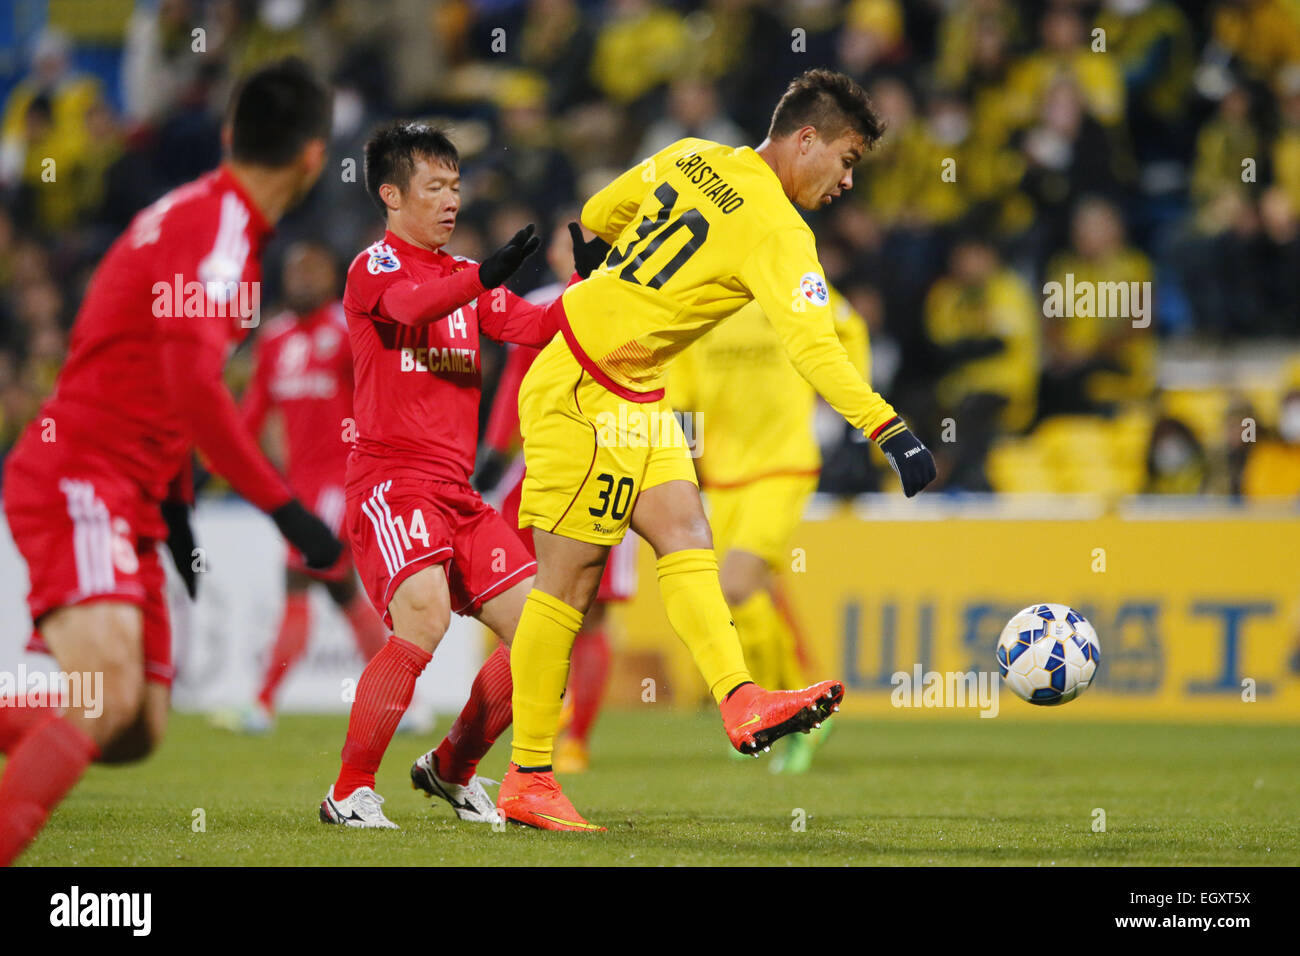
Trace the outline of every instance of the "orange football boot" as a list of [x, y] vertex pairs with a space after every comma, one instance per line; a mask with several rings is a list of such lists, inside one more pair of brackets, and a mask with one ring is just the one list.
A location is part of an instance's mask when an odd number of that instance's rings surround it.
[[752, 683], [742, 686], [720, 705], [724, 726], [731, 743], [739, 753], [756, 755], [782, 737], [795, 732], [807, 733], [837, 711], [845, 693], [841, 682], [824, 681], [801, 690], [767, 691]]
[[536, 772], [524, 773], [512, 762], [500, 787], [497, 806], [506, 820], [515, 824], [546, 830], [592, 832], [604, 832], [607, 828], [588, 823], [576, 810], [562, 791], [552, 772]]

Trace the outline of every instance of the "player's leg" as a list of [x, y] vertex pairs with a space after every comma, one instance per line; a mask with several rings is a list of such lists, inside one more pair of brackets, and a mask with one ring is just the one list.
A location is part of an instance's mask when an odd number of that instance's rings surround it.
[[309, 595], [312, 579], [304, 572], [289, 565], [285, 572], [285, 603], [275, 640], [271, 648], [267, 665], [256, 699], [256, 710], [248, 714], [249, 720], [242, 722], [241, 728], [250, 731], [268, 731], [275, 708], [275, 695], [290, 668], [299, 661], [306, 651], [310, 629], [310, 606]]
[[588, 739], [603, 699], [610, 663], [610, 650], [607, 632], [607, 603], [598, 599], [589, 608], [573, 646], [565, 705], [572, 710], [571, 720], [555, 751], [554, 764], [559, 773], [585, 772], [589, 767]]
[[410, 575], [399, 584], [387, 609], [393, 623], [393, 634], [382, 649], [368, 662], [358, 682], [351, 710], [339, 775], [321, 807], [322, 821], [357, 826], [393, 826], [383, 815], [377, 804], [380, 799], [374, 791], [376, 773], [397, 726], [410, 703], [416, 683], [449, 625], [450, 601], [446, 574], [442, 564], [432, 564]]
[[347, 620], [357, 647], [363, 659], [369, 661], [383, 646], [387, 639], [387, 630], [383, 622], [357, 584], [355, 573], [349, 561], [346, 573], [335, 579], [325, 579], [323, 583], [331, 599], [342, 612]]
[[747, 665], [755, 681], [765, 688], [786, 689], [787, 685], [781, 683], [780, 664], [780, 634], [779, 615], [771, 599], [768, 588], [771, 572], [767, 563], [761, 556], [736, 548], [725, 551], [720, 568], [720, 581], [725, 598], [731, 609]]
[[144, 700], [143, 617], [140, 606], [119, 600], [103, 600], [57, 609], [42, 618], [39, 628], [42, 638], [65, 674], [91, 674], [92, 686], [98, 684], [98, 699], [90, 707], [69, 707], [61, 713], [51, 709], [8, 748], [8, 761], [0, 778], [0, 865], [8, 865], [36, 835], [54, 807], [78, 781], [86, 766], [137, 719]]
[[357, 685], [349, 719], [340, 772], [320, 808], [321, 821], [363, 827], [395, 827], [381, 812], [382, 799], [374, 791], [374, 777], [389, 743], [411, 700], [415, 684], [450, 623], [451, 597], [445, 565], [452, 556], [452, 534], [447, 513], [433, 482], [393, 479], [353, 493], [347, 500], [346, 528], [358, 572], [372, 604], [394, 631], [379, 652], [368, 662]]
[[[449, 802], [460, 820], [491, 823], [498, 819], [495, 804], [485, 790], [485, 781], [476, 775], [478, 763], [512, 721], [512, 683], [508, 642], [512, 641], [527, 597], [534, 580], [531, 573], [481, 603], [474, 615], [502, 639], [474, 677], [469, 698], [439, 746], [419, 758], [411, 768], [413, 787]], [[531, 556], [525, 555], [531, 572]]]
[[655, 548], [661, 592], [670, 621], [679, 637], [686, 644], [721, 710], [725, 727], [734, 747], [743, 753], [757, 753], [791, 732], [811, 730], [836, 710], [843, 695], [843, 685], [829, 680], [798, 691], [767, 691], [753, 683], [746, 669], [739, 638], [723, 593], [709, 530], [696, 485], [689, 478], [675, 478], [651, 485], [651, 474], [668, 475], [679, 468], [671, 461], [656, 469], [654, 460], [633, 513], [633, 528]]

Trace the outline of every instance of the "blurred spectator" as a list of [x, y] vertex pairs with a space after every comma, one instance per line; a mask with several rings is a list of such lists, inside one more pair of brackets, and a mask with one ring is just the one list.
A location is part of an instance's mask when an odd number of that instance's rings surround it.
[[1183, 127], [1186, 120], [1196, 56], [1191, 26], [1178, 6], [1168, 0], [1105, 0], [1095, 25], [1105, 32], [1106, 52], [1117, 59], [1123, 75], [1127, 111], [1138, 155], [1144, 159], [1179, 155], [1183, 145]]
[[[988, 238], [972, 234], [959, 239], [951, 252], [949, 272], [934, 283], [925, 302], [924, 319], [926, 333], [935, 347], [933, 363], [939, 376], [936, 391], [941, 408], [950, 415], [976, 394], [996, 396], [997, 403], [985, 403], [1006, 430], [1023, 431], [1035, 418], [1039, 373], [1040, 331], [1039, 306], [1023, 281], [1000, 262], [996, 249]], [[975, 424], [958, 418], [958, 435]]]
[[1073, 6], [1058, 2], [1048, 8], [1041, 18], [1041, 47], [1020, 59], [1011, 70], [1007, 83], [1014, 95], [1011, 108], [1026, 124], [1034, 117], [1047, 93], [1062, 79], [1069, 79], [1081, 93], [1086, 110], [1099, 123], [1109, 126], [1119, 123], [1124, 117], [1124, 82], [1116, 58], [1109, 55], [1099, 55], [1093, 51], [1087, 27], [1080, 12]]
[[137, 6], [127, 27], [122, 74], [125, 116], [133, 122], [151, 124], [160, 120], [176, 105], [185, 89], [197, 79], [202, 59], [195, 52], [193, 31], [201, 27], [192, 0], [161, 0], [155, 10], [144, 4]]
[[682, 138], [697, 137], [734, 146], [750, 145], [748, 136], [738, 125], [722, 112], [716, 90], [710, 82], [700, 77], [686, 77], [674, 81], [669, 88], [665, 115], [649, 126], [637, 152], [640, 157], [648, 157]]
[[[1105, 199], [1088, 198], [1079, 204], [1073, 216], [1071, 248], [1053, 257], [1046, 270], [1045, 281], [1058, 283], [1065, 295], [1077, 290], [1070, 314], [1045, 319], [1046, 355], [1054, 390], [1052, 404], [1044, 413], [1092, 410], [1112, 407], [1114, 403], [1145, 398], [1154, 392], [1156, 345], [1151, 260], [1126, 242], [1124, 223], [1117, 207]], [[1147, 327], [1137, 328], [1139, 302], [1146, 311]]]
[[1192, 186], [1193, 199], [1203, 206], [1225, 190], [1239, 190], [1243, 188], [1244, 160], [1250, 159], [1258, 163], [1263, 157], [1262, 138], [1251, 116], [1251, 97], [1245, 86], [1239, 84], [1232, 87], [1220, 102], [1216, 115], [1202, 127], [1196, 139]]
[[1290, 62], [1300, 61], [1300, 15], [1288, 0], [1220, 0], [1213, 11], [1211, 33], [1213, 45], [1227, 52], [1254, 79], [1268, 81], [1277, 69]]
[[1278, 413], [1276, 435], [1262, 436], [1248, 454], [1242, 480], [1242, 492], [1247, 497], [1300, 496], [1300, 389], [1293, 389], [1283, 397]]
[[686, 32], [681, 16], [666, 6], [653, 0], [610, 0], [606, 20], [598, 31], [591, 68], [591, 77], [601, 93], [617, 104], [630, 105], [670, 79], [685, 59], [686, 51]]
[[1205, 489], [1208, 470], [1206, 453], [1192, 430], [1180, 420], [1170, 417], [1161, 417], [1153, 426], [1146, 457], [1146, 477], [1143, 492], [1147, 494], [1198, 494]]

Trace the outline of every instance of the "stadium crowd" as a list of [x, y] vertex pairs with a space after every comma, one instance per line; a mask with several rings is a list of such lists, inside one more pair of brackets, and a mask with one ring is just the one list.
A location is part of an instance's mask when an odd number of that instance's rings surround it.
[[[855, 190], [812, 219], [824, 268], [870, 328], [873, 384], [909, 418], [938, 457], [946, 489], [1300, 495], [1300, 364], [1284, 362], [1263, 378], [1163, 383], [1160, 360], [1174, 343], [1209, 363], [1251, 341], [1267, 353], [1300, 340], [1300, 3], [1295, 0], [1106, 0], [1102, 2], [983, 0], [434, 0], [48, 0], [48, 23], [11, 49], [12, 73], [0, 83], [0, 455], [9, 447], [52, 386], [82, 291], [101, 254], [139, 208], [220, 161], [220, 105], [247, 71], [284, 54], [300, 53], [336, 87], [333, 164], [308, 202], [283, 222], [268, 252], [263, 309], [277, 307], [283, 252], [297, 237], [323, 238], [343, 264], [383, 231], [361, 181], [361, 143], [376, 122], [394, 116], [430, 117], [448, 125], [461, 152], [466, 204], [449, 251], [478, 258], [532, 220], [548, 236], [618, 172], [684, 135], [755, 145], [788, 78], [814, 64], [842, 69], [864, 83], [889, 126], [881, 145], [856, 172]], [[1147, 283], [1150, 325], [1124, 317], [1048, 316], [1043, 289], [1051, 283]], [[869, 444], [828, 426], [822, 489], [841, 494], [873, 489], [892, 476]], [[522, 294], [556, 280], [539, 255], [511, 283]], [[501, 357], [492, 352], [488, 391]]]

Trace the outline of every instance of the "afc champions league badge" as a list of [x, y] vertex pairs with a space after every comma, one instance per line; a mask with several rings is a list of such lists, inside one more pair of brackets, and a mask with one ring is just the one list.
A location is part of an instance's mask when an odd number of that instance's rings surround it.
[[367, 268], [368, 272], [373, 275], [397, 271], [400, 267], [400, 262], [390, 246], [381, 242], [370, 247]]
[[813, 304], [819, 306], [826, 306], [829, 300], [829, 294], [827, 284], [820, 274], [809, 272], [802, 277], [800, 284], [800, 290], [803, 297]]

